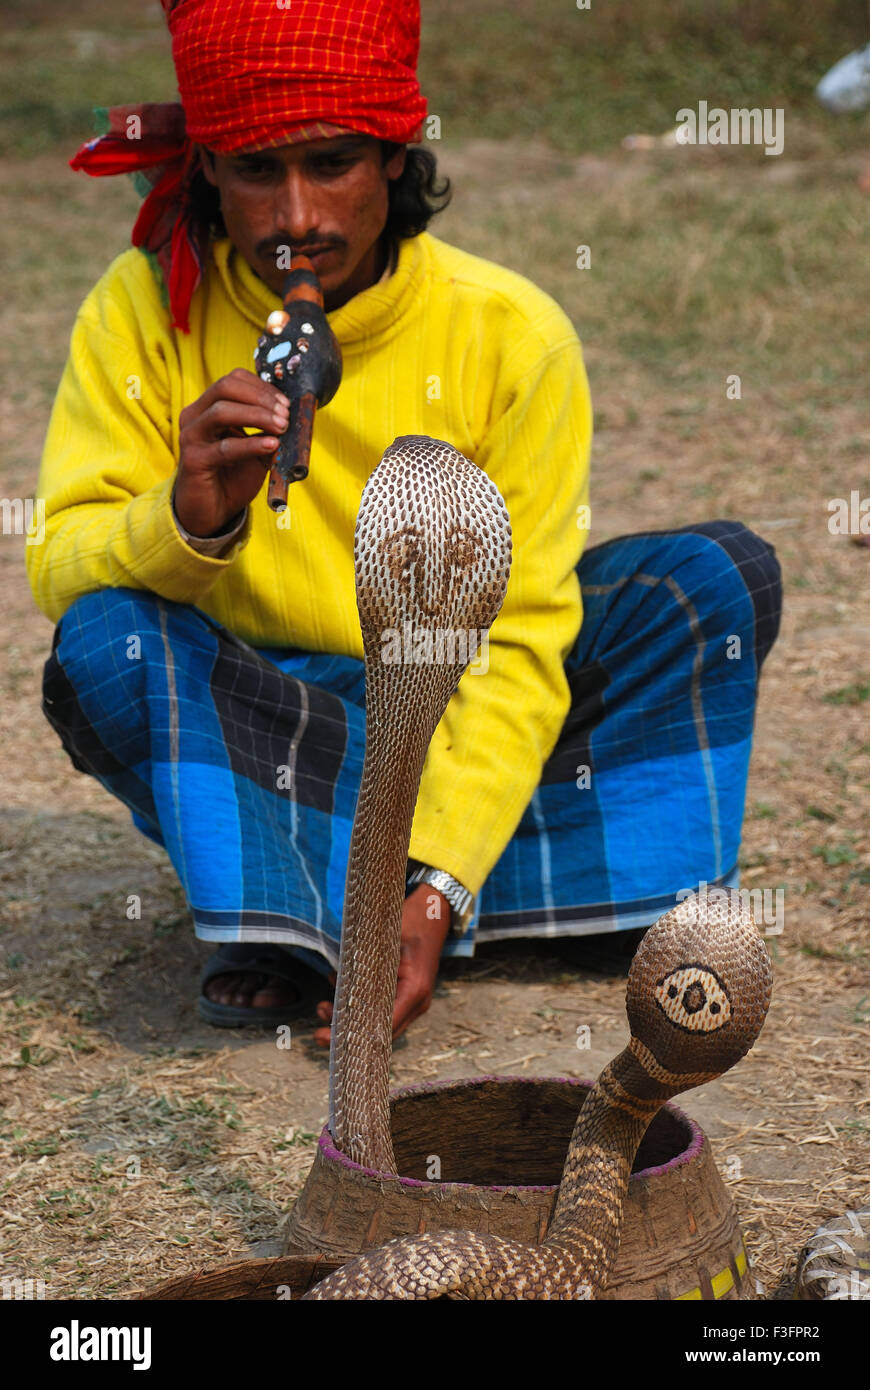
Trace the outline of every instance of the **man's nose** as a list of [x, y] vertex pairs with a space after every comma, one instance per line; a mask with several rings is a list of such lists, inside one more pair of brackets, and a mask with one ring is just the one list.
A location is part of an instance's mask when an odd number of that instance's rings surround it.
[[289, 165], [276, 192], [275, 215], [277, 226], [286, 229], [294, 243], [301, 245], [313, 239], [316, 234], [319, 220], [316, 195], [312, 182], [303, 169]]

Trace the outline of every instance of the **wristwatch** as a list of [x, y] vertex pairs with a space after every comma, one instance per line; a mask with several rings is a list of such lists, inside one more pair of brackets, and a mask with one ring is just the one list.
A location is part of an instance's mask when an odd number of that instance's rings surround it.
[[410, 889], [421, 883], [429, 884], [443, 894], [451, 907], [450, 933], [456, 936], [463, 936], [473, 902], [473, 894], [449, 873], [415, 861], [409, 861], [418, 865], [408, 873], [406, 888]]

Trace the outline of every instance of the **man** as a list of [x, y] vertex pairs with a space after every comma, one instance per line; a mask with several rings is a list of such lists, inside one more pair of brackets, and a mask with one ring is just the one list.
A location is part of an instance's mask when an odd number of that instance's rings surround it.
[[[354, 598], [353, 529], [363, 485], [389, 442], [402, 433], [444, 438], [490, 474], [506, 498], [515, 550], [507, 597], [490, 635], [484, 671], [468, 671], [431, 742], [413, 825], [394, 1025], [397, 1034], [429, 1006], [442, 952], [472, 952], [475, 940], [644, 928], [698, 882], [734, 883], [757, 680], [779, 620], [778, 567], [769, 546], [734, 522], [626, 538], [586, 552], [591, 405], [579, 342], [563, 311], [524, 278], [445, 244], [424, 230], [440, 200], [432, 155], [413, 147], [426, 109], [415, 78], [420, 13], [412, 0], [296, 0], [288, 10], [269, 0], [166, 0], [182, 108], [127, 108], [110, 113], [110, 131], [72, 161], [94, 173], [145, 169], [152, 184], [128, 251], [115, 261], [81, 307], [47, 439], [38, 491], [46, 500], [46, 543], [27, 552], [35, 600], [58, 625], [45, 675], [44, 708], [75, 764], [128, 804], [137, 827], [167, 849], [184, 887], [198, 937], [223, 943], [204, 971], [200, 1012], [216, 1025], [285, 1022], [312, 1002], [311, 968], [336, 966], [347, 852], [364, 745], [362, 646]], [[280, 394], [249, 371], [254, 344], [280, 293], [288, 252], [311, 256], [345, 363], [341, 387], [316, 420], [309, 478], [290, 489], [290, 527], [266, 506], [264, 479], [288, 414]], [[325, 1043], [331, 1006], [315, 990]]]

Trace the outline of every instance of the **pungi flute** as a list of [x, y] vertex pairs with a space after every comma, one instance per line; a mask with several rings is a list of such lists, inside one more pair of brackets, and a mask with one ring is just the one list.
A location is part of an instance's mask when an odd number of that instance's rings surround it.
[[286, 508], [289, 483], [304, 479], [308, 475], [314, 418], [317, 407], [326, 405], [333, 397], [341, 380], [342, 368], [341, 351], [325, 315], [320, 284], [311, 262], [301, 255], [294, 258], [283, 286], [283, 309], [271, 313], [254, 354], [256, 369], [261, 379], [277, 387], [289, 400], [289, 424], [272, 459], [267, 499], [271, 509], [281, 512]]

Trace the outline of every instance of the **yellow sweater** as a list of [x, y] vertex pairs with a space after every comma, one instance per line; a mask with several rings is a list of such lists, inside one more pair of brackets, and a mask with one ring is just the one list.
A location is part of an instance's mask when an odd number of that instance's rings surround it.
[[502, 853], [534, 792], [570, 706], [563, 662], [580, 629], [581, 601], [575, 567], [584, 546], [591, 422], [589, 390], [578, 339], [564, 311], [525, 278], [425, 234], [402, 242], [395, 272], [327, 316], [343, 352], [344, 372], [336, 398], [317, 415], [309, 478], [290, 490], [290, 527], [266, 506], [266, 484], [251, 505], [240, 538], [221, 559], [199, 554], [180, 536], [170, 505], [178, 454], [178, 414], [221, 376], [240, 366], [251, 369], [257, 337], [278, 300], [225, 238], [212, 242], [212, 257], [192, 304], [190, 335], [172, 329], [147, 257], [132, 248], [118, 257], [85, 300], [74, 325], [70, 353], [53, 409], [38, 484], [46, 519], [44, 542], [27, 548], [28, 575], [38, 607], [55, 623], [83, 593], [112, 585], [148, 589], [170, 600], [195, 605], [254, 646], [287, 646], [363, 657], [354, 586], [353, 535], [362, 489], [384, 450], [398, 434], [427, 434], [448, 441], [492, 476], [507, 503], [513, 534], [513, 565], [505, 603], [490, 633], [487, 674], [465, 674], [432, 740], [421, 784], [409, 855], [452, 874], [476, 894]]

